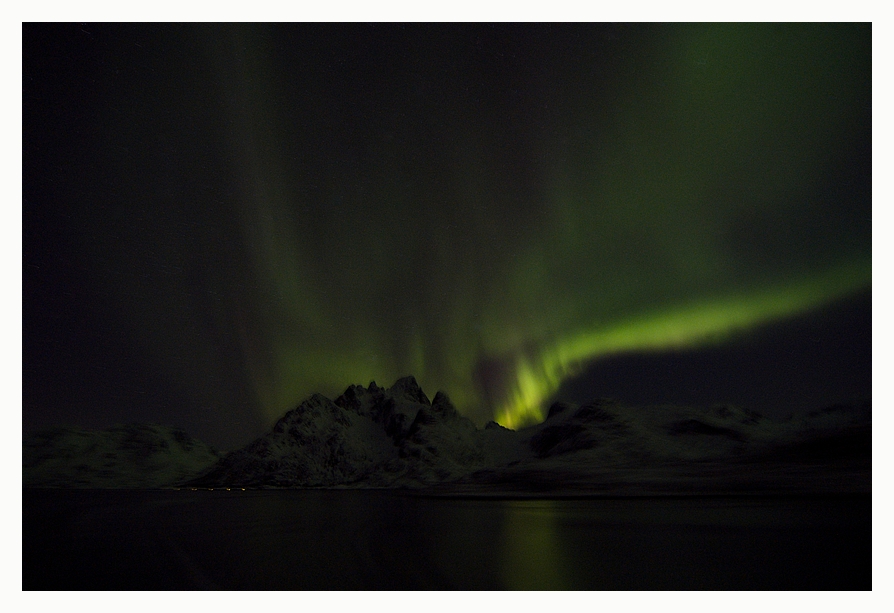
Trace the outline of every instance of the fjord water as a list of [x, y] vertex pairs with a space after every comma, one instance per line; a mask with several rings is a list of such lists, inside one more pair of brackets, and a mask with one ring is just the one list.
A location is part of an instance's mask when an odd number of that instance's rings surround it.
[[381, 490], [155, 490], [151, 491], [23, 490], [23, 590], [186, 589], [392, 590], [409, 589], [604, 589], [871, 590], [871, 497], [675, 497], [540, 499], [449, 498]]

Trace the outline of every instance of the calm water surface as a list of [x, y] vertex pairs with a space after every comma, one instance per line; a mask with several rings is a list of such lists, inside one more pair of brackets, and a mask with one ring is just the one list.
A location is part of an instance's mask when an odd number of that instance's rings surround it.
[[871, 498], [654, 498], [550, 500], [496, 500], [429, 498], [387, 491], [328, 490], [244, 491], [23, 491], [23, 589], [241, 589], [388, 590], [411, 589], [572, 589], [576, 590], [681, 589], [792, 590], [871, 589]]

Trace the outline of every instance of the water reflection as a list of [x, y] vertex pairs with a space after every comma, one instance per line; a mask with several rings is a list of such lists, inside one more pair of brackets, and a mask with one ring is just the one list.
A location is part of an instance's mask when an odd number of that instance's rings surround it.
[[508, 501], [500, 505], [503, 511], [502, 550], [500, 561], [500, 577], [505, 588], [512, 590], [562, 590], [570, 588], [559, 526], [559, 502], [552, 500], [536, 501]]
[[499, 500], [427, 498], [387, 491], [108, 492], [27, 492], [23, 494], [23, 589], [282, 589], [345, 590], [458, 589], [469, 590], [722, 589], [871, 589], [871, 499], [746, 499]]

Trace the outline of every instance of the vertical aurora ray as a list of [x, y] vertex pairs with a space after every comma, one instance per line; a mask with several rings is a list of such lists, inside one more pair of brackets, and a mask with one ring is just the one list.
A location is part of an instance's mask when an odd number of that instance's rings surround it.
[[494, 39], [437, 27], [417, 38], [354, 28], [330, 39], [309, 29], [234, 28], [210, 46], [230, 136], [229, 151], [237, 193], [234, 199], [254, 276], [240, 334], [245, 369], [268, 421], [311, 392], [338, 393], [347, 383], [390, 382], [411, 372], [426, 390], [444, 389], [463, 412], [480, 421], [494, 416], [504, 425], [519, 426], [542, 418], [542, 403], [584, 364], [603, 355], [722, 342], [735, 332], [807, 311], [870, 285], [869, 200], [834, 191], [834, 168], [849, 165], [869, 122], [869, 27], [810, 25], [695, 25], [631, 29], [607, 41], [592, 37], [592, 29], [569, 29], [561, 42], [538, 31], [543, 50], [525, 47], [517, 31], [479, 29]]

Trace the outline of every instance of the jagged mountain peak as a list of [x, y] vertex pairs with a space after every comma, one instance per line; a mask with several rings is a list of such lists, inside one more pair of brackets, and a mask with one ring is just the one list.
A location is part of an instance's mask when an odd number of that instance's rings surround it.
[[430, 406], [431, 402], [418, 384], [414, 376], [410, 375], [398, 379], [388, 391], [397, 400], [402, 399]]
[[379, 387], [372, 381], [368, 389], [360, 385], [351, 385], [334, 401], [319, 394], [312, 395], [277, 421], [272, 430], [244, 448], [227, 455], [214, 470], [195, 482], [201, 485], [342, 485], [361, 482], [380, 486], [404, 483], [430, 483], [461, 475], [476, 467], [471, 464], [482, 455], [478, 432], [473, 423], [459, 414], [445, 393], [437, 392], [434, 403], [429, 400], [413, 376], [400, 378], [388, 389]]

